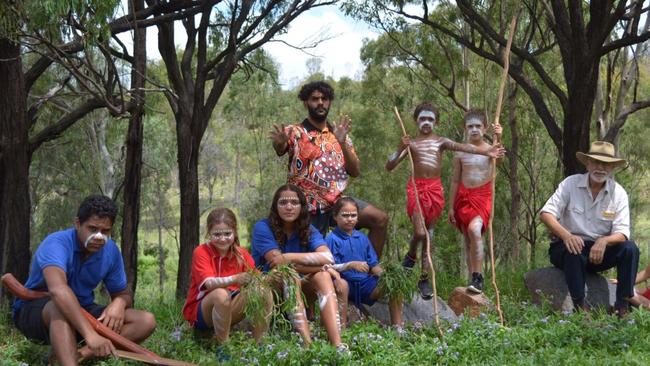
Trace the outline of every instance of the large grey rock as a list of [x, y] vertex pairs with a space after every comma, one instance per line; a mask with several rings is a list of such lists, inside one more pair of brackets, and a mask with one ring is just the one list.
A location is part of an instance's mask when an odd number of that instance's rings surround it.
[[[416, 293], [410, 303], [405, 303], [403, 311], [403, 321], [406, 323], [413, 323], [418, 322], [424, 324], [428, 324], [434, 322], [434, 307], [433, 300], [424, 300]], [[373, 306], [367, 307], [370, 316], [375, 319], [384, 324], [390, 324], [390, 314], [387, 302], [381, 300], [376, 302]], [[445, 320], [449, 322], [456, 322], [458, 318], [455, 314], [449, 307], [444, 300], [438, 297], [438, 307], [440, 320]], [[350, 316], [350, 321], [354, 321], [357, 317], [356, 314]], [[350, 304], [350, 308], [354, 308], [354, 305]]]
[[[548, 303], [552, 309], [559, 311], [564, 311], [569, 312], [573, 310], [573, 304], [566, 283], [564, 273], [562, 270], [552, 267], [547, 267], [527, 272], [524, 276], [524, 282], [531, 295], [533, 302], [537, 304]], [[615, 293], [615, 285], [612, 285], [614, 290], [610, 290], [610, 284], [603, 276], [593, 273], [586, 273], [586, 303], [592, 307], [604, 307], [608, 308], [614, 305]]]

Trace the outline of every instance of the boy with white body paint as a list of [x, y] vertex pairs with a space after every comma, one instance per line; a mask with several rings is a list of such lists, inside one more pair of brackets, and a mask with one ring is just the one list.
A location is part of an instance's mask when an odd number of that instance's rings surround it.
[[[471, 279], [468, 290], [475, 293], [481, 293], [483, 289], [482, 263], [483, 259], [483, 240], [482, 236], [488, 226], [492, 205], [492, 190], [491, 181], [494, 171], [489, 157], [461, 152], [456, 152], [452, 162], [454, 168], [450, 190], [450, 206], [448, 214], [448, 221], [454, 225], [463, 233], [466, 253], [467, 266]], [[479, 147], [492, 147], [482, 139], [487, 129], [487, 117], [483, 111], [473, 109], [465, 112], [465, 133], [470, 144]], [[502, 128], [496, 123], [493, 127], [497, 136], [501, 136]]]
[[[358, 220], [358, 206], [354, 199], [347, 197], [342, 197], [332, 208], [337, 227], [327, 235], [326, 241], [335, 259], [336, 264], [323, 266], [323, 270], [331, 274], [336, 282], [344, 282], [349, 290], [349, 295], [338, 300], [344, 303], [342, 312], [346, 314], [348, 300], [353, 301], [358, 307], [362, 304], [373, 305], [383, 294], [378, 286], [378, 277], [384, 272], [379, 264], [378, 257], [369, 239], [364, 233], [354, 229]], [[389, 308], [392, 325], [401, 330], [403, 302], [389, 299]], [[347, 320], [343, 318], [344, 326]]]
[[502, 157], [505, 151], [501, 146], [479, 146], [457, 143], [447, 138], [439, 136], [434, 133], [434, 128], [439, 122], [439, 116], [437, 110], [432, 104], [425, 102], [416, 107], [413, 116], [419, 130], [418, 136], [412, 140], [407, 136], [403, 136], [397, 151], [390, 156], [386, 164], [386, 170], [391, 171], [408, 155], [406, 149], [410, 147], [414, 165], [413, 175], [423, 213], [418, 207], [413, 184], [413, 179], [409, 179], [407, 185], [407, 212], [413, 224], [414, 234], [411, 240], [409, 250], [403, 262], [404, 267], [413, 267], [417, 258], [417, 251], [418, 245], [422, 245], [422, 276], [418, 284], [419, 291], [423, 299], [431, 299], [434, 294], [428, 279], [429, 269], [426, 263], [426, 235], [425, 228], [432, 234], [435, 226], [444, 207], [444, 200], [443, 189], [440, 178], [442, 163], [442, 154], [444, 150], [461, 151], [473, 154], [479, 154], [497, 158]]

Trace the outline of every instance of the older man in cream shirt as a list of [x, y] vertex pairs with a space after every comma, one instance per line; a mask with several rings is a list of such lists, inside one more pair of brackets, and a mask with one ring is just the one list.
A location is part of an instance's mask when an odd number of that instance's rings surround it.
[[549, 250], [550, 261], [556, 267], [564, 271], [566, 280], [575, 310], [589, 310], [585, 300], [585, 272], [599, 272], [616, 267], [618, 284], [616, 292], [616, 311], [621, 318], [629, 312], [629, 299], [634, 296], [634, 284], [639, 258], [639, 251], [634, 241], [630, 240], [630, 226], [628, 196], [624, 188], [613, 179], [613, 172], [618, 168], [625, 167], [628, 163], [623, 159], [616, 157], [614, 146], [608, 142], [596, 141], [591, 144], [588, 154], [577, 152], [577, 157], [586, 167], [587, 173], [569, 176], [561, 183], [542, 209], [540, 218], [552, 234], [552, 241]]

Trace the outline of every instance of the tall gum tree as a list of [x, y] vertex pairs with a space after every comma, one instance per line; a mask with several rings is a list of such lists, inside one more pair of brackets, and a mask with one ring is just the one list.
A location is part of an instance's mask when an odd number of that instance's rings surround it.
[[[113, 115], [126, 114], [137, 102], [127, 100], [128, 91], [122, 90], [113, 56], [133, 61], [134, 57], [126, 55], [125, 50], [111, 49], [108, 39], [119, 33], [184, 18], [198, 12], [201, 1], [180, 0], [166, 3], [156, 3], [118, 18], [113, 17], [117, 1], [83, 0], [66, 1], [52, 0], [36, 1], [9, 1], [0, 3], [0, 96], [0, 108], [3, 112], [0, 121], [0, 273], [10, 272], [23, 282], [27, 277], [30, 259], [30, 218], [29, 169], [33, 153], [45, 142], [56, 139], [70, 127], [93, 110], [106, 107]], [[72, 104], [68, 98], [57, 108], [64, 110], [52, 122], [42, 121], [39, 113], [61, 95], [63, 91], [76, 97]], [[97, 39], [103, 39], [103, 48], [96, 52], [104, 57], [100, 67], [85, 57], [86, 47], [96, 46]], [[57, 79], [43, 77], [54, 64], [61, 66], [69, 73]], [[35, 85], [44, 83], [44, 78], [56, 81], [43, 87], [48, 92], [38, 96], [31, 96]], [[133, 237], [137, 227], [137, 223], [123, 229], [123, 237]], [[129, 220], [138, 220], [137, 215], [130, 214], [125, 206], [124, 216]], [[23, 59], [28, 52], [33, 55], [26, 64]], [[134, 260], [129, 256], [125, 256], [127, 265]], [[132, 234], [124, 235], [124, 230], [132, 230]], [[138, 160], [137, 153], [132, 155], [134, 160]], [[131, 263], [132, 268], [137, 268], [137, 263]], [[124, 202], [135, 202], [126, 198]]]
[[[434, 4], [424, 1], [391, 2], [376, 0], [347, 3], [347, 10], [371, 22], [389, 23], [397, 27], [413, 21], [421, 23], [452, 38], [478, 56], [500, 65], [507, 40], [504, 32], [510, 19], [503, 14], [513, 15], [521, 8], [519, 23], [511, 51], [512, 62], [508, 72], [510, 76], [528, 96], [561, 157], [565, 176], [584, 170], [575, 155], [576, 151], [586, 151], [589, 145], [593, 110], [603, 57], [614, 51], [643, 43], [650, 37], [647, 22], [642, 22], [648, 11], [648, 1], [629, 1], [595, 0], [587, 3], [579, 0], [527, 0], [516, 2], [503, 0], [497, 1], [456, 0], [455, 5], [445, 1]], [[599, 134], [611, 141], [615, 141], [624, 120], [611, 124], [612, 130]], [[625, 116], [648, 106], [647, 102], [635, 100]], [[453, 16], [437, 16], [442, 9], [451, 11]], [[560, 75], [555, 72], [557, 64], [553, 59], [559, 57]], [[464, 32], [460, 19], [467, 28]]]
[[[192, 252], [199, 242], [200, 217], [198, 167], [200, 145], [213, 111], [233, 73], [240, 67], [257, 67], [248, 56], [254, 51], [273, 39], [275, 35], [285, 30], [296, 17], [310, 9], [332, 4], [336, 1], [295, 0], [291, 1], [271, 0], [256, 1], [246, 0], [242, 1], [202, 1], [198, 15], [182, 19], [182, 25], [188, 38], [181, 52], [177, 53], [174, 24], [170, 23], [158, 24], [158, 48], [166, 67], [169, 87], [165, 94], [175, 117], [178, 154], [177, 158], [180, 192], [180, 246], [176, 293], [177, 298], [184, 298], [189, 286]], [[154, 4], [154, 0], [148, 0], [149, 7]]]

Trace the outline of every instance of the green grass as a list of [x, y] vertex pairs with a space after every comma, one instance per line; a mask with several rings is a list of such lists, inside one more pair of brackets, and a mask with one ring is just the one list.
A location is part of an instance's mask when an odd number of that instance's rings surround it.
[[[568, 315], [551, 311], [547, 308], [532, 305], [523, 287], [521, 273], [504, 272], [499, 274], [502, 304], [507, 327], [500, 327], [496, 314], [490, 313], [475, 319], [466, 319], [454, 325], [443, 323], [444, 337], [440, 341], [433, 326], [416, 327], [408, 325], [406, 335], [399, 336], [392, 330], [371, 321], [354, 324], [343, 333], [343, 339], [350, 347], [350, 355], [340, 355], [328, 344], [325, 332], [320, 326], [314, 326], [314, 344], [308, 349], [302, 348], [300, 338], [283, 327], [275, 327], [259, 346], [253, 341], [249, 332], [238, 330], [233, 332], [225, 351], [232, 356], [230, 365], [419, 365], [549, 365], [561, 364], [584, 365], [650, 365], [650, 311], [635, 311], [623, 321], [601, 312]], [[207, 336], [201, 336], [191, 330], [181, 316], [182, 302], [173, 300], [173, 285], [166, 286], [162, 294], [155, 283], [139, 285], [137, 307], [151, 310], [156, 315], [158, 326], [156, 332], [143, 345], [162, 356], [193, 362], [200, 365], [216, 365], [214, 354], [215, 347]], [[40, 365], [49, 348], [27, 341], [12, 325], [7, 307], [0, 309], [0, 365]], [[447, 297], [453, 287], [462, 284], [443, 275], [439, 287], [443, 298]], [[134, 363], [117, 360], [101, 360], [85, 363], [92, 365], [130, 365]], [[491, 295], [490, 285], [486, 294]]]

